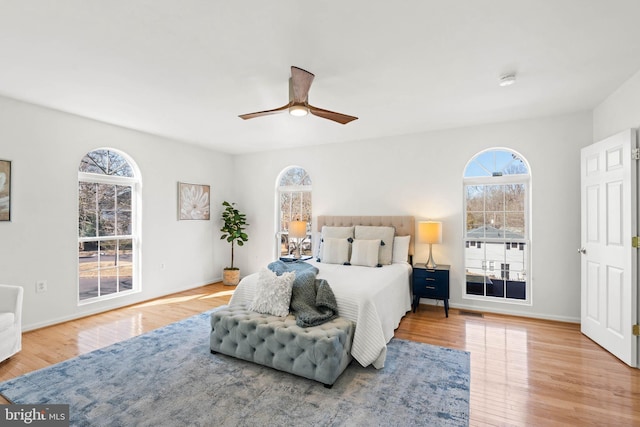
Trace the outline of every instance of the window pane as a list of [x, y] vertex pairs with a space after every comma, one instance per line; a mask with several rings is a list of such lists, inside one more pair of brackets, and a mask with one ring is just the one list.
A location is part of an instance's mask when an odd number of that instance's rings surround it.
[[466, 199], [467, 211], [484, 211], [485, 208], [484, 203], [484, 186], [480, 185], [473, 185], [471, 186], [467, 186]]
[[131, 195], [131, 187], [127, 186], [116, 186], [117, 196], [117, 207], [116, 220], [117, 228], [116, 233], [119, 235], [130, 235], [132, 231], [131, 222], [132, 202]]
[[467, 212], [467, 237], [472, 238], [484, 237], [485, 232], [484, 227], [485, 218], [483, 212], [476, 213], [472, 212]]
[[506, 237], [520, 238], [524, 238], [525, 230], [525, 221], [524, 212], [512, 212], [510, 213], [506, 213], [506, 222], [505, 227], [509, 234], [510, 235]]
[[99, 222], [99, 236], [113, 236], [115, 232], [115, 186], [106, 184], [98, 184], [98, 191], [97, 198], [98, 196]]
[[501, 212], [486, 212], [485, 216], [486, 224], [489, 227], [486, 232], [486, 237], [499, 238], [504, 237], [504, 233], [502, 230], [504, 227], [504, 212], [500, 211]]
[[504, 211], [504, 185], [486, 185], [485, 188], [485, 209], [488, 211]]
[[99, 275], [98, 264], [99, 259], [98, 246], [97, 242], [84, 242], [80, 244], [79, 253], [79, 296], [80, 300], [99, 296], [98, 291], [99, 287], [98, 282]]
[[466, 289], [468, 294], [477, 295], [484, 295], [485, 289], [485, 283], [487, 279], [483, 270], [478, 268], [467, 268], [466, 279]]
[[117, 252], [118, 244], [117, 240], [101, 241], [100, 244], [100, 294], [105, 295], [113, 293], [117, 291]]
[[465, 177], [474, 177], [497, 176], [520, 174], [528, 174], [528, 170], [523, 160], [513, 153], [505, 150], [491, 150], [480, 154], [471, 161], [465, 170]]
[[109, 295], [118, 292], [118, 287], [117, 268], [112, 267], [108, 268], [101, 269], [100, 276], [100, 296]]
[[305, 169], [301, 168], [289, 168], [283, 175], [280, 180], [279, 186], [300, 185], [311, 185], [311, 180], [307, 173]]
[[124, 239], [119, 241], [118, 262], [118, 267], [119, 287], [120, 291], [128, 290], [132, 289], [133, 275], [133, 241], [130, 239]]
[[126, 177], [133, 177], [134, 175], [130, 165], [129, 164], [126, 159], [116, 152], [108, 150], [94, 150], [83, 157], [78, 171], [103, 175], [108, 175]]
[[280, 193], [280, 232], [288, 230], [288, 225], [291, 219], [292, 201], [292, 193]]
[[525, 184], [512, 184], [510, 185], [505, 185], [505, 202], [507, 211], [519, 211], [523, 212], [525, 207], [524, 201], [525, 199]]
[[79, 185], [79, 211], [78, 215], [79, 223], [79, 237], [95, 237], [97, 232], [96, 221], [96, 197], [97, 185], [93, 183], [80, 182]]

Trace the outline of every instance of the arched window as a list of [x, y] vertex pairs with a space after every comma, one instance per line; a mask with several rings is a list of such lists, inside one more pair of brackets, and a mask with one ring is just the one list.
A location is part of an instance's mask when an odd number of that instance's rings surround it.
[[[280, 174], [277, 180], [277, 189], [276, 193], [277, 197], [277, 223], [276, 227], [277, 233], [277, 252], [278, 256], [286, 256], [292, 254], [296, 248], [296, 244], [301, 243], [301, 254], [304, 256], [312, 256], [311, 227], [312, 214], [311, 205], [311, 179], [305, 169], [297, 166], [292, 166], [283, 170]], [[294, 240], [289, 238], [289, 225], [291, 221], [307, 221], [307, 236], [302, 240], [298, 239]]]
[[465, 297], [507, 301], [530, 302], [531, 289], [530, 280], [530, 169], [522, 156], [512, 150], [501, 148], [497, 148], [478, 153], [467, 165], [464, 172], [464, 189], [465, 225], [464, 242], [466, 281]]
[[138, 267], [139, 230], [137, 209], [139, 205], [140, 189], [140, 175], [134, 162], [123, 153], [107, 148], [92, 151], [86, 154], [80, 162], [78, 174], [78, 268], [79, 275], [78, 300], [82, 304], [133, 292], [139, 290]]

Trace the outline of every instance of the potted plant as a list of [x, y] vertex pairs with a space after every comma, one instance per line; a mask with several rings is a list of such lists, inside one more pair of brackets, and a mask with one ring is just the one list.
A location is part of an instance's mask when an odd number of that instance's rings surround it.
[[219, 230], [222, 232], [221, 239], [226, 239], [226, 241], [231, 243], [231, 266], [223, 269], [223, 285], [238, 285], [240, 276], [240, 269], [234, 266], [234, 247], [236, 242], [240, 246], [244, 246], [244, 242], [248, 241], [248, 236], [244, 231], [249, 224], [246, 223], [246, 215], [242, 213], [234, 207], [235, 203], [230, 203], [225, 201], [221, 204], [225, 207], [222, 213], [223, 227]]

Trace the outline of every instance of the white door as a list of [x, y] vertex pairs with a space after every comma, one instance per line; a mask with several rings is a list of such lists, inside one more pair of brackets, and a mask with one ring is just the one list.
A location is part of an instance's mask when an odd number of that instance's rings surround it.
[[633, 150], [636, 146], [636, 130], [629, 129], [581, 150], [581, 311], [581, 331], [590, 338], [630, 366], [637, 367], [638, 342], [632, 331], [633, 325], [637, 323], [637, 249], [632, 248], [632, 238], [637, 232], [637, 187], [636, 162], [633, 158]]

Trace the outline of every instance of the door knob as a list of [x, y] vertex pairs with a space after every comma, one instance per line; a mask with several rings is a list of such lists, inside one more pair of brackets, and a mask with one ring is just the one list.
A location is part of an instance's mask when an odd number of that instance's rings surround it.
[[580, 247], [582, 248], [578, 249], [578, 253], [581, 254], [586, 254], [586, 249], [584, 247]]

